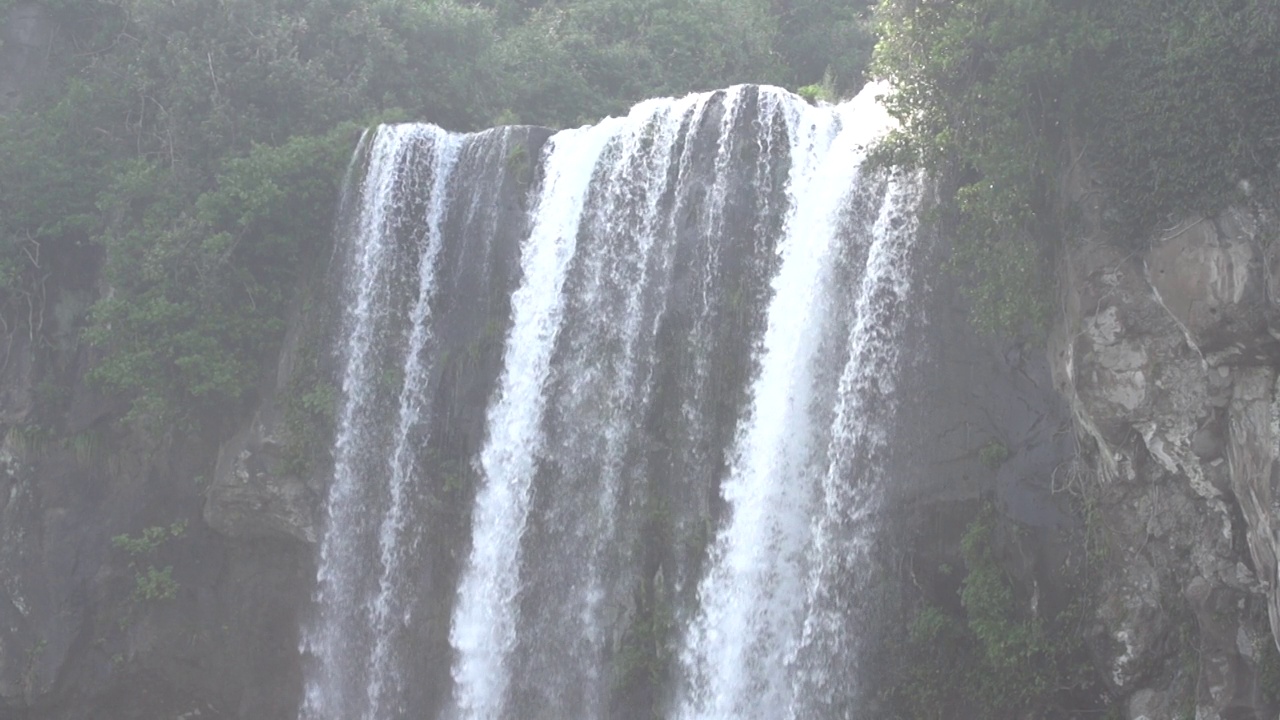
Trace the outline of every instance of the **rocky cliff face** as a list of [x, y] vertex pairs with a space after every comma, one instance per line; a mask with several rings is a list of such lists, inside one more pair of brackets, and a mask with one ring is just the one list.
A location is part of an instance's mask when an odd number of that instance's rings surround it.
[[1274, 627], [1280, 627], [1275, 459], [1280, 441], [1280, 410], [1276, 396], [1280, 291], [1273, 214], [1261, 204], [1176, 223], [1133, 251], [1100, 231], [1068, 243], [1060, 265], [1062, 311], [1049, 348], [1056, 386], [1070, 406], [1082, 451], [1068, 480], [1091, 501], [1087, 514], [1100, 580], [1096, 588], [1095, 654], [1113, 689], [1128, 700], [1128, 718], [1276, 718]]
[[[6, 350], [0, 372], [0, 420], [6, 435], [0, 450], [0, 720], [208, 718], [283, 718], [296, 716], [302, 690], [299, 633], [314, 590], [316, 543], [329, 470], [328, 441], [324, 424], [309, 426], [293, 414], [290, 401], [331, 381], [328, 353], [335, 300], [325, 294], [328, 257], [318, 257], [301, 296], [297, 298], [279, 354], [264, 368], [259, 403], [242, 418], [226, 418], [224, 436], [208, 436], [175, 427], [160, 433], [121, 420], [129, 403], [101, 395], [83, 379], [96, 357], [76, 339], [85, 310], [102, 289], [97, 279], [100, 257], [87, 252], [51, 261], [45, 289], [48, 320], [29, 326], [11, 310], [1, 344]], [[449, 374], [448, 401], [459, 403], [450, 431], [480, 439], [485, 397], [491, 389], [500, 342], [479, 347], [475, 338], [461, 335], [442, 339], [463, 362]], [[514, 269], [531, 168], [500, 188], [493, 246]], [[533, 158], [550, 131], [519, 127], [511, 132]], [[451, 544], [438, 535], [430, 544], [434, 554], [451, 557]], [[486, 306], [477, 299], [459, 313], [480, 313]], [[458, 324], [482, 334], [488, 326], [482, 322]], [[504, 308], [508, 289], [493, 290]], [[451, 526], [438, 523], [437, 534], [448, 534]]]
[[128, 404], [102, 396], [82, 380], [95, 355], [75, 341], [80, 321], [91, 297], [97, 264], [91, 255], [50, 262], [44, 322], [29, 325], [7, 312], [3, 413], [5, 437], [0, 458], [0, 718], [284, 717], [298, 692], [296, 618], [306, 602], [313, 573], [309, 547], [253, 533], [221, 534], [201, 518], [218, 447], [217, 439], [196, 434], [143, 432], [120, 419]]

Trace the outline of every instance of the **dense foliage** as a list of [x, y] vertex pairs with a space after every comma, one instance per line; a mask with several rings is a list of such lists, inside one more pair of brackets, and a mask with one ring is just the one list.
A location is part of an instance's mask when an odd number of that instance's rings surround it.
[[[104, 353], [93, 379], [134, 398], [137, 415], [159, 418], [214, 416], [248, 401], [266, 353], [280, 337], [283, 310], [310, 258], [323, 256], [339, 177], [358, 128], [377, 118], [421, 118], [462, 130], [511, 121], [567, 126], [621, 111], [638, 99], [750, 81], [806, 86], [809, 96], [847, 94], [860, 84], [871, 46], [867, 0], [268, 0], [99, 0], [41, 0], [60, 25], [58, 83], [0, 123], [0, 294], [5, 328], [41, 336], [52, 255], [102, 253], [106, 291], [88, 318], [87, 337]], [[1114, 199], [1102, 218], [1123, 238], [1146, 238], [1178, 212], [1215, 210], [1247, 186], [1266, 186], [1280, 152], [1280, 0], [1211, 0], [1191, 4], [1168, 0], [882, 0], [875, 11], [880, 33], [874, 69], [898, 88], [890, 103], [903, 128], [881, 154], [890, 161], [920, 163], [950, 179], [956, 190], [950, 212], [965, 239], [953, 258], [968, 285], [980, 327], [1017, 330], [1042, 320], [1048, 311], [1045, 252], [1075, 218], [1062, 187], [1063, 169], [1082, 159], [1097, 171]]]
[[324, 257], [338, 181], [360, 128], [376, 119], [414, 118], [465, 131], [508, 121], [568, 126], [622, 111], [639, 99], [753, 81], [797, 85], [822, 80], [845, 91], [858, 86], [871, 50], [867, 1], [809, 0], [412, 0], [40, 0], [59, 23], [57, 84], [42, 97], [28, 98], [23, 111], [0, 120], [0, 298], [7, 331], [19, 323], [34, 338], [41, 336], [51, 254], [105, 257], [105, 292], [89, 314], [85, 336], [103, 354], [91, 376], [104, 388], [133, 398], [134, 416], [167, 425], [215, 418], [248, 402], [268, 352], [280, 338], [284, 308], [311, 259]]
[[999, 555], [1013, 546], [994, 509], [988, 506], [967, 526], [959, 546], [964, 569], [959, 581], [958, 608], [925, 603], [918, 608], [906, 631], [906, 641], [898, 650], [898, 675], [886, 698], [891, 716], [916, 719], [954, 717], [1015, 718], [1052, 709], [1070, 717], [1102, 715], [1098, 706], [1105, 700], [1095, 686], [1081, 638], [1079, 615], [1074, 606], [1048, 608], [1057, 598], [1033, 599], [1017, 596], [1014, 582], [1005, 569], [1010, 563]]
[[917, 162], [950, 177], [956, 186], [954, 209], [965, 241], [957, 251], [956, 266], [969, 276], [976, 321], [986, 328], [1012, 330], [1042, 320], [1047, 309], [1043, 271], [1044, 252], [1074, 219], [1063, 185], [1064, 170], [1083, 159], [1097, 170], [1112, 201], [1103, 218], [1110, 232], [1129, 241], [1151, 235], [1174, 213], [1215, 211], [1231, 198], [1242, 178], [1257, 184], [1268, 182], [1280, 152], [1280, 56], [1274, 51], [1280, 38], [1280, 3], [1271, 0], [991, 0], [883, 0], [878, 9], [881, 38], [875, 68], [899, 89], [890, 102], [903, 130], [883, 150], [890, 161]]

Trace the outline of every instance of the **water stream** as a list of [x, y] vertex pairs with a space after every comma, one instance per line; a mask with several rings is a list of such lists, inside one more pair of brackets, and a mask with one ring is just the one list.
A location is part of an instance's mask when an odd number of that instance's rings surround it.
[[[626, 116], [555, 134], [534, 153], [516, 149], [511, 129], [461, 136], [424, 125], [383, 126], [363, 140], [338, 253], [343, 299], [340, 406], [313, 618], [303, 631], [307, 670], [301, 720], [441, 717], [445, 720], [648, 718], [857, 718], [857, 660], [864, 622], [858, 611], [886, 459], [890, 456], [898, 337], [908, 313], [919, 182], [863, 167], [867, 147], [890, 126], [872, 87], [840, 107], [814, 107], [777, 88], [742, 86], [723, 91], [640, 103]], [[458, 347], [479, 355], [493, 337], [493, 378], [473, 372], [488, 401], [460, 400]], [[502, 287], [511, 284], [500, 314], [455, 310]], [[484, 430], [470, 446], [446, 440], [468, 412]], [[462, 530], [445, 535], [450, 498], [464, 498]], [[508, 235], [513, 268], [499, 262]], [[440, 459], [451, 452], [463, 470]]]

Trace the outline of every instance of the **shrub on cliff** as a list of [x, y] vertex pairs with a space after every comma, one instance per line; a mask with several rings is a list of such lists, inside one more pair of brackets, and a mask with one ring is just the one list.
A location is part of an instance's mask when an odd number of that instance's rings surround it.
[[883, 0], [878, 10], [880, 37], [874, 68], [897, 87], [889, 106], [903, 126], [880, 151], [893, 162], [918, 163], [950, 179], [956, 187], [952, 201], [961, 235], [955, 263], [968, 277], [976, 324], [987, 329], [1013, 330], [1042, 320], [1048, 308], [1043, 259], [1046, 249], [1062, 236], [1072, 213], [1064, 204], [1061, 180], [1065, 169], [1083, 157], [1100, 171], [1113, 202], [1106, 218], [1120, 237], [1143, 237], [1175, 213], [1213, 212], [1231, 199], [1241, 178], [1264, 183], [1274, 171], [1280, 151], [1280, 57], [1273, 51], [1280, 39], [1280, 4], [1273, 0], [1212, 0], [1190, 4], [1175, 0], [970, 0], [962, 3], [927, 0]]

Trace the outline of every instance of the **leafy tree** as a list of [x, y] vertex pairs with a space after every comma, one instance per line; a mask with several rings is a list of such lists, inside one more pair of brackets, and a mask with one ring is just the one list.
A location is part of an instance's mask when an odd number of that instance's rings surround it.
[[830, 0], [775, 0], [773, 7], [778, 19], [778, 30], [773, 47], [785, 63], [789, 76], [789, 85], [815, 84], [828, 77], [831, 85], [840, 96], [852, 95], [865, 83], [864, 73], [870, 60], [875, 41], [872, 14], [876, 2], [865, 0], [854, 2], [834, 2]]
[[279, 147], [255, 146], [247, 156], [227, 160], [211, 189], [196, 196], [193, 204], [166, 184], [168, 169], [155, 161], [134, 160], [99, 197], [105, 215], [122, 219], [106, 228], [102, 239], [109, 247], [105, 278], [114, 291], [94, 307], [89, 340], [112, 349], [90, 376], [109, 388], [130, 392], [143, 401], [138, 407], [163, 419], [179, 408], [234, 409], [257, 381], [256, 362], [283, 330], [281, 316], [287, 292], [297, 280], [306, 247], [322, 249], [339, 171], [355, 134], [355, 125], [342, 125], [323, 136], [295, 136]]
[[633, 103], [646, 97], [681, 94], [744, 82], [784, 82], [785, 76], [770, 47], [776, 28], [764, 5], [756, 0], [581, 0], [571, 3], [549, 3], [531, 12], [524, 24], [512, 31], [497, 48], [497, 65], [510, 90], [504, 105], [522, 121], [551, 125], [588, 122], [607, 114], [623, 113]]
[[1280, 43], [1280, 3], [1273, 0], [1208, 0], [1191, 4], [1166, 0], [1129, 0], [1107, 7], [1105, 17], [1115, 37], [1090, 89], [1089, 104], [1096, 130], [1086, 140], [1110, 187], [1123, 191], [1122, 202], [1111, 203], [1108, 219], [1125, 235], [1136, 239], [1166, 226], [1174, 215], [1189, 213], [1212, 213], [1240, 198], [1241, 179], [1260, 191], [1273, 186], [1280, 153], [1280, 56], [1274, 50]]
[[900, 681], [886, 693], [891, 717], [928, 718], [954, 717], [1021, 718], [1038, 711], [1038, 716], [1059, 716], [1049, 711], [1058, 710], [1063, 717], [1098, 714], [1106, 694], [1098, 692], [1079, 632], [1080, 619], [1077, 603], [1051, 614], [1019, 597], [1002, 560], [1001, 524], [994, 510], [988, 506], [967, 526], [959, 544], [964, 570], [959, 589], [959, 608], [921, 604], [905, 631], [906, 643], [897, 649]]
[[4, 196], [0, 235], [7, 241], [0, 265], [10, 312], [33, 296], [43, 275], [35, 252], [42, 246], [91, 242], [104, 250], [107, 293], [90, 314], [87, 338], [106, 353], [90, 377], [136, 398], [134, 414], [158, 421], [208, 419], [239, 407], [256, 383], [262, 359], [281, 335], [283, 308], [304, 264], [329, 237], [337, 181], [361, 125], [394, 107], [463, 127], [480, 122], [487, 110], [471, 88], [482, 83], [493, 36], [492, 18], [483, 10], [451, 2], [324, 0], [229, 0], [222, 2], [136, 0], [126, 3], [88, 3], [51, 6], [66, 30], [69, 81], [62, 91], [0, 124], [0, 147], [13, 150], [0, 176]]
[[102, 257], [105, 293], [88, 315], [86, 337], [99, 351], [91, 379], [134, 400], [134, 416], [151, 418], [157, 427], [178, 427], [223, 417], [250, 400], [264, 361], [281, 337], [283, 310], [307, 263], [328, 240], [337, 182], [359, 127], [379, 118], [416, 118], [463, 131], [518, 120], [562, 127], [625, 111], [636, 100], [751, 81], [794, 84], [816, 80], [823, 42], [857, 38], [835, 64], [842, 78], [855, 78], [865, 49], [862, 5], [823, 0], [219, 0], [42, 0], [60, 27], [60, 85], [0, 123], [0, 313], [7, 330], [24, 323], [36, 339], [50, 254], [77, 252], [81, 265]]
[[1116, 200], [1105, 218], [1119, 237], [1145, 238], [1172, 213], [1213, 212], [1230, 199], [1241, 176], [1261, 182], [1275, 169], [1280, 139], [1280, 59], [1272, 51], [1280, 37], [1280, 5], [1274, 0], [1215, 0], [1191, 4], [1172, 0], [965, 0], [882, 0], [877, 12], [881, 35], [874, 68], [898, 89], [888, 102], [903, 128], [881, 150], [881, 156], [896, 162], [919, 163], [950, 178], [956, 187], [953, 206], [962, 238], [955, 264], [968, 278], [975, 319], [985, 329], [1015, 330], [1041, 321], [1047, 309], [1043, 259], [1071, 216], [1062, 199], [1062, 171], [1082, 158], [1098, 169]]
[[920, 163], [955, 180], [954, 202], [961, 238], [955, 257], [956, 266], [967, 278], [976, 323], [984, 329], [1013, 331], [1042, 321], [1048, 305], [1040, 289], [1045, 286], [1038, 240], [1052, 237], [1057, 216], [1053, 188], [1062, 141], [1072, 124], [1079, 94], [1076, 78], [1106, 39], [1088, 3], [1065, 3], [1052, 0], [983, 0], [955, 3], [926, 0], [884, 0], [878, 11], [882, 37], [876, 51], [875, 70], [893, 83], [896, 91], [887, 102], [903, 127], [882, 151], [898, 162]]

